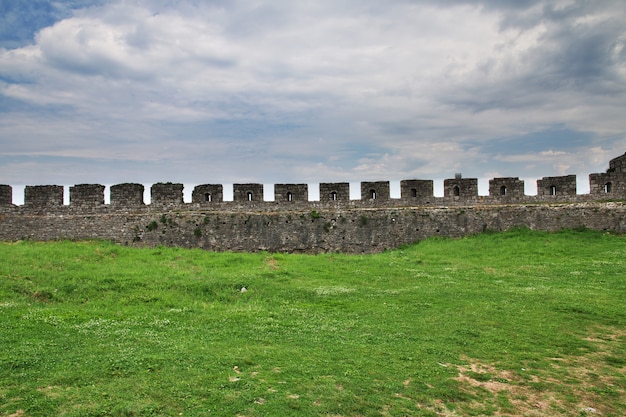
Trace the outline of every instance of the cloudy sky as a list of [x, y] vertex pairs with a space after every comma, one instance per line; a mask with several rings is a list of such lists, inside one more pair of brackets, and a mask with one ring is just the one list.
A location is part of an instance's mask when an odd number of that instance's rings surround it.
[[275, 183], [307, 183], [372, 180], [433, 179], [437, 181], [461, 172], [464, 177], [479, 177], [484, 191], [487, 179], [500, 176], [518, 176], [534, 189], [536, 177], [578, 174], [580, 193], [588, 182], [588, 173], [606, 171], [609, 160], [626, 152], [626, 3], [622, 0], [391, 0], [274, 1], [247, 0], [0, 0], [0, 183], [15, 185], [141, 182], [146, 184], [169, 181], [189, 184], [246, 182]]

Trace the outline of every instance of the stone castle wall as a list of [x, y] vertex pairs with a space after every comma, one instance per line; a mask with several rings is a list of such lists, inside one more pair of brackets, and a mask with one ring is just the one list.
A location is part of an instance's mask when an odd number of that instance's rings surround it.
[[151, 204], [143, 202], [144, 185], [128, 183], [110, 186], [110, 204], [104, 204], [105, 187], [98, 184], [81, 184], [70, 187], [69, 205], [63, 205], [63, 186], [27, 186], [24, 191], [24, 206], [12, 205], [12, 187], [0, 184], [0, 240], [106, 239], [122, 244], [145, 246], [159, 245], [193, 247], [219, 251], [249, 251], [320, 252], [337, 251], [355, 253], [375, 252], [435, 236], [457, 237], [489, 230], [498, 231], [519, 227], [547, 230], [582, 227], [626, 233], [626, 154], [612, 160], [606, 173], [589, 175], [590, 194], [576, 194], [576, 176], [545, 177], [537, 181], [538, 195], [524, 196], [524, 181], [511, 177], [489, 180], [489, 196], [478, 196], [478, 179], [457, 177], [444, 181], [444, 197], [433, 196], [433, 180], [405, 180], [400, 183], [401, 198], [391, 198], [389, 181], [361, 182], [361, 200], [350, 200], [349, 183], [323, 183], [319, 185], [320, 201], [309, 201], [307, 184], [275, 184], [275, 201], [263, 201], [263, 184], [233, 184], [233, 201], [224, 201], [222, 184], [205, 184], [194, 187], [191, 203], [183, 203], [183, 184], [158, 183], [151, 186]]

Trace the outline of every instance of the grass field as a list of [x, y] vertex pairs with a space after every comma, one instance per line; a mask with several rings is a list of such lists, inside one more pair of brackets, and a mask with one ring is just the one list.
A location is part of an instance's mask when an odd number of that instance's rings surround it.
[[0, 416], [484, 416], [624, 416], [626, 412], [626, 238], [592, 231], [566, 231], [552, 234], [519, 230], [454, 240], [436, 239], [377, 255], [310, 255], [214, 253], [173, 248], [135, 249], [100, 242], [0, 243]]

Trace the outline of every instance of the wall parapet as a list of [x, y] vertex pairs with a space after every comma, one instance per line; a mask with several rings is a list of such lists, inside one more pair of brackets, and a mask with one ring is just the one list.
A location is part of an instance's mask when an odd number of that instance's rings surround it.
[[457, 178], [444, 180], [444, 197], [438, 197], [433, 194], [433, 180], [401, 180], [400, 185], [400, 198], [390, 197], [390, 181], [364, 182], [360, 184], [361, 200], [350, 200], [350, 183], [319, 183], [319, 201], [309, 201], [308, 184], [275, 184], [274, 189], [274, 201], [264, 201], [263, 196], [264, 184], [233, 184], [233, 201], [225, 201], [222, 184], [205, 184], [196, 186], [193, 190], [191, 203], [183, 202], [184, 185], [179, 183], [156, 183], [151, 186], [151, 204], [144, 204], [144, 188], [142, 184], [128, 183], [113, 185], [109, 189], [110, 203], [105, 205], [105, 186], [98, 184], [81, 184], [70, 187], [70, 205], [64, 205], [64, 187], [58, 185], [26, 186], [24, 192], [24, 204], [18, 207], [12, 203], [12, 186], [0, 184], [0, 212], [38, 212], [57, 213], [68, 210], [75, 213], [105, 212], [109, 213], [166, 208], [192, 210], [224, 210], [281, 211], [315, 209], [323, 207], [355, 207], [386, 208], [420, 206], [456, 206], [582, 202], [626, 199], [626, 171], [589, 174], [590, 192], [586, 194], [576, 194], [576, 176], [544, 177], [537, 180], [537, 195], [524, 195], [524, 181], [516, 177], [496, 178], [489, 180], [489, 195], [478, 195], [478, 180], [474, 178]]
[[0, 185], [0, 207], [3, 206], [12, 206], [12, 187], [9, 185]]
[[95, 184], [81, 184], [70, 187], [70, 206], [79, 206], [87, 208], [96, 207], [104, 205], [104, 192], [105, 188], [103, 185]]
[[55, 185], [40, 185], [36, 186], [26, 186], [24, 192], [24, 206], [39, 209], [62, 206], [64, 201], [63, 197], [64, 195], [64, 191], [63, 186]]

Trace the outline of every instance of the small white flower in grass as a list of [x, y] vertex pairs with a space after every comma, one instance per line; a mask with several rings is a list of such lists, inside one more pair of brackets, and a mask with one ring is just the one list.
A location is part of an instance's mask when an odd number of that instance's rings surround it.
[[243, 293], [247, 292], [247, 291], [246, 287], [242, 287], [241, 289], [241, 293]]

